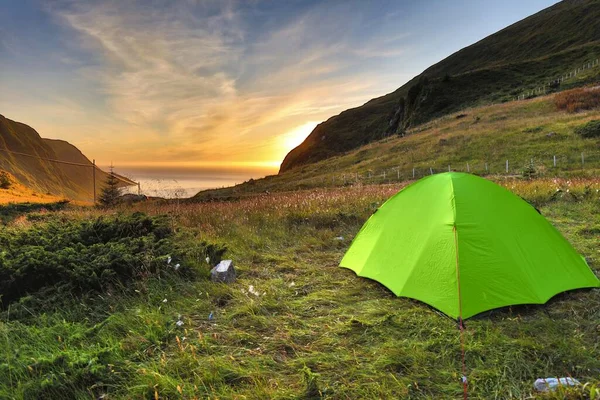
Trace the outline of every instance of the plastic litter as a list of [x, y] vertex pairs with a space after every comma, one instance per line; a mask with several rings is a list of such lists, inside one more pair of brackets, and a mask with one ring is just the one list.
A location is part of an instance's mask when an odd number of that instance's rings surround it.
[[536, 390], [541, 391], [551, 391], [556, 390], [557, 387], [562, 386], [575, 386], [580, 385], [579, 381], [573, 378], [569, 377], [565, 377], [557, 378], [552, 377], [548, 378], [544, 378], [538, 379], [534, 382], [534, 386]]

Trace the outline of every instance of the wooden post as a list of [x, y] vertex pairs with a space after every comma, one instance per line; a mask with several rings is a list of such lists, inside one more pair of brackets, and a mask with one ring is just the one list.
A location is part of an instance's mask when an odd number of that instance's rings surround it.
[[556, 167], [556, 155], [554, 155], [553, 158], [553, 166]]
[[509, 171], [509, 162], [510, 161], [506, 160], [506, 173], [510, 172]]
[[470, 172], [470, 166], [468, 162], [467, 165], [467, 172]]
[[96, 167], [95, 160], [94, 158], [92, 163], [93, 173], [93, 203], [95, 206], [96, 202]]
[[431, 166], [430, 169], [430, 174], [433, 175], [433, 172]]
[[397, 167], [397, 179], [400, 180], [400, 174], [399, 167]]
[[141, 191], [140, 182], [137, 183], [138, 189], [138, 196], [141, 195]]
[[413, 167], [412, 172], [412, 176], [414, 180], [415, 177], [415, 168]]
[[448, 165], [448, 172], [451, 172], [451, 167], [452, 166]]
[[487, 174], [488, 171], [488, 164], [486, 161], [485, 166], [485, 170]]

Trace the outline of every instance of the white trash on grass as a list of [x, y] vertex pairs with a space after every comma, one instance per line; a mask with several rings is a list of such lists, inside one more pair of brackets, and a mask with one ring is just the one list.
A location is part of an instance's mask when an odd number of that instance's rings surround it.
[[534, 382], [534, 386], [536, 390], [541, 391], [551, 391], [555, 390], [560, 386], [575, 386], [580, 385], [580, 382], [574, 378], [568, 377], [556, 378], [553, 377], [549, 378], [544, 378], [538, 379]]

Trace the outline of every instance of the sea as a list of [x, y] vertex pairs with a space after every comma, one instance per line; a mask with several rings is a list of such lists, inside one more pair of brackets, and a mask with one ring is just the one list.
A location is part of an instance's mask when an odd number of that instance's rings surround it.
[[[250, 179], [255, 179], [278, 173], [276, 167], [254, 166], [242, 167], [234, 166], [228, 167], [182, 166], [134, 166], [115, 167], [114, 171], [140, 184], [141, 193], [152, 197], [175, 198], [184, 198], [191, 197], [202, 190], [227, 187], [242, 183]], [[138, 193], [138, 187], [130, 187], [124, 192]]]

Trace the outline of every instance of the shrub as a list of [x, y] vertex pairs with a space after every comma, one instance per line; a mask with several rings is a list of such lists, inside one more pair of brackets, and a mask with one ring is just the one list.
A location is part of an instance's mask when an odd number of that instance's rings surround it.
[[582, 88], [568, 90], [557, 94], [554, 99], [557, 109], [561, 110], [565, 110], [570, 113], [578, 112], [578, 111], [591, 109], [600, 107], [600, 90], [594, 90]]
[[0, 222], [5, 224], [15, 219], [20, 216], [28, 214], [28, 220], [34, 220], [40, 217], [40, 215], [35, 215], [31, 213], [42, 213], [48, 211], [56, 211], [64, 209], [70, 202], [66, 200], [55, 202], [56, 203], [10, 203], [6, 205], [0, 206]]
[[574, 129], [576, 133], [584, 138], [591, 138], [600, 137], [600, 120], [593, 120]]
[[[0, 232], [0, 246], [3, 250], [0, 254], [0, 303], [3, 307], [24, 297], [38, 294], [49, 303], [64, 297], [75, 297], [103, 292], [116, 287], [125, 289], [129, 282], [154, 276], [165, 276], [174, 273], [173, 265], [182, 260], [185, 251], [175, 243], [174, 234], [165, 218], [148, 216], [142, 213], [135, 213], [129, 216], [101, 217], [88, 221], [79, 221], [56, 217], [26, 230], [18, 229], [8, 229]], [[204, 243], [202, 257], [216, 258], [215, 253], [220, 257], [225, 248], [216, 249]], [[171, 264], [166, 263], [169, 256], [174, 260]]]
[[4, 171], [0, 171], [0, 189], [9, 189], [11, 185], [11, 181], [9, 175]]

